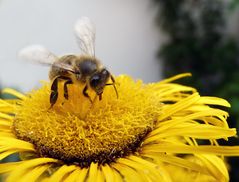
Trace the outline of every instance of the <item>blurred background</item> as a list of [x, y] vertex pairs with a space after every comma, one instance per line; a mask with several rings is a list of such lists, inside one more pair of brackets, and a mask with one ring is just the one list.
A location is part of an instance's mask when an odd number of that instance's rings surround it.
[[[158, 60], [162, 67], [162, 77], [168, 77], [183, 72], [191, 72], [193, 76], [191, 78], [183, 80], [185, 84], [193, 86], [197, 88], [201, 95], [211, 95], [221, 97], [228, 100], [232, 107], [228, 109], [230, 116], [228, 120], [230, 126], [239, 129], [239, 34], [239, 0], [153, 0], [153, 1], [157, 9], [156, 22], [160, 30], [168, 39], [158, 48]], [[228, 158], [230, 165], [230, 181], [239, 182], [239, 158]], [[231, 145], [239, 144], [238, 138], [231, 138], [228, 143], [221, 141], [222, 144]]]
[[[78, 0], [53, 0], [49, 1], [45, 0], [38, 1], [30, 0], [0, 0], [0, 87], [12, 87], [24, 92], [40, 86], [39, 81], [48, 79], [48, 68], [27, 63], [17, 58], [17, 52], [25, 46], [33, 44], [41, 44], [57, 55], [63, 55], [69, 53], [80, 53], [73, 33], [73, 25], [80, 16], [88, 16], [96, 24], [96, 56], [116, 75], [124, 73], [132, 75], [135, 79], [142, 79], [146, 82], [153, 82], [183, 72], [191, 72], [193, 77], [179, 81], [197, 88], [202, 95], [210, 95], [217, 96], [227, 99], [233, 106], [228, 110], [230, 114], [229, 122], [230, 126], [239, 129], [239, 0], [120, 0], [111, 1], [107, 0], [92, 0], [88, 1]], [[231, 181], [239, 181], [239, 158], [229, 158]], [[239, 144], [239, 140], [233, 138], [228, 145]]]
[[42, 66], [30, 64], [20, 60], [17, 57], [17, 52], [22, 48], [28, 45], [35, 44], [41, 44], [57, 55], [62, 55], [70, 53], [80, 53], [73, 32], [74, 23], [82, 16], [87, 16], [95, 23], [96, 29], [96, 55], [109, 70], [116, 75], [124, 73], [130, 74], [136, 78], [141, 78], [147, 82], [156, 81], [160, 79], [160, 65], [157, 61], [156, 54], [160, 41], [162, 35], [158, 33], [157, 26], [155, 22], [156, 9], [152, 7], [152, 2], [143, 0], [133, 0], [129, 1], [125, 0], [115, 0], [117, 1], [105, 0], [100, 1], [94, 0], [87, 1], [79, 0], [50, 0], [52, 1], [44, 0], [39, 1], [35, 0], [0, 0], [0, 59], [1, 63], [0, 72], [0, 79], [3, 86], [13, 86], [25, 91], [29, 91], [34, 87], [38, 86], [39, 80], [48, 79], [48, 68]]

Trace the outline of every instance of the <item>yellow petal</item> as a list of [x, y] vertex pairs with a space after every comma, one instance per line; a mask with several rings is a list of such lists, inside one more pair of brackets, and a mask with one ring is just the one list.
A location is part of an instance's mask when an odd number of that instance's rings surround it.
[[2, 93], [9, 94], [15, 96], [20, 99], [24, 99], [27, 97], [25, 95], [13, 89], [9, 88], [6, 88], [2, 90]]
[[105, 178], [103, 173], [100, 169], [99, 171], [98, 169], [96, 182], [105, 182]]
[[161, 84], [163, 84], [175, 81], [176, 80], [180, 79], [184, 77], [187, 77], [192, 76], [191, 73], [182, 73], [184, 74], [179, 74], [175, 76], [171, 77], [167, 79], [165, 79], [159, 82]]
[[21, 179], [22, 175], [24, 175], [31, 172], [32, 168], [34, 168], [43, 165], [48, 165], [53, 163], [57, 163], [58, 161], [58, 160], [50, 158], [35, 158], [37, 159], [27, 160], [29, 161], [24, 161], [22, 164], [18, 165], [18, 168], [11, 172], [6, 181], [9, 182], [15, 182]]
[[5, 137], [1, 136], [0, 139], [0, 146], [3, 146], [8, 147], [14, 149], [18, 149], [22, 151], [35, 151], [33, 144], [30, 143], [25, 141], [13, 138], [7, 137]]
[[102, 165], [102, 171], [105, 177], [106, 182], [112, 182], [110, 181], [118, 182], [122, 182], [123, 180], [119, 173], [112, 167], [107, 164], [106, 163], [103, 167]]
[[13, 106], [11, 104], [2, 99], [0, 99], [0, 106], [10, 106], [8, 107]]
[[215, 177], [216, 179], [220, 180], [229, 181], [229, 175], [225, 164], [221, 158], [217, 157], [218, 156], [203, 154], [205, 155], [196, 155], [196, 157], [197, 157], [203, 162], [203, 166], [208, 169], [209, 172], [210, 170], [211, 175]]
[[127, 181], [132, 182], [130, 181], [144, 182], [145, 177], [144, 179], [143, 176], [136, 171], [130, 167], [126, 165], [120, 163], [116, 163], [112, 166], [122, 175], [123, 181]]
[[58, 182], [62, 181], [65, 176], [70, 175], [68, 174], [72, 172], [72, 171], [76, 170], [77, 167], [74, 165], [69, 166], [65, 165], [63, 165], [63, 166], [59, 168], [56, 172], [55, 171], [51, 177], [50, 176], [49, 182]]
[[90, 166], [88, 180], [88, 182], [93, 182], [97, 181], [97, 176], [98, 178], [97, 174], [98, 176], [98, 165], [99, 164], [95, 163], [92, 162]]
[[239, 146], [210, 146], [206, 145], [194, 146], [185, 145], [173, 144], [173, 143], [170, 145], [157, 145], [153, 144], [148, 146], [147, 145], [142, 148], [142, 153], [146, 154], [149, 152], [156, 152], [160, 153], [163, 152], [167, 153], [184, 154], [210, 154], [228, 156], [239, 156]]
[[35, 182], [48, 168], [52, 165], [50, 164], [46, 164], [44, 165], [38, 166], [30, 170], [29, 171], [29, 172], [22, 176], [20, 177], [22, 178], [17, 181], [20, 182]]
[[5, 173], [7, 173], [15, 169], [17, 169], [15, 168], [23, 162], [21, 160], [20, 162], [16, 162], [2, 163], [0, 165], [0, 174]]
[[166, 163], [180, 167], [190, 170], [192, 170], [201, 173], [209, 175], [209, 173], [205, 168], [205, 167], [198, 164], [194, 162], [192, 162], [186, 159], [179, 157], [171, 155], [156, 153], [149, 153], [142, 155], [149, 158], [150, 158], [154, 160], [158, 163], [162, 163], [162, 162]]
[[[142, 165], [145, 169], [148, 168], [150, 172], [149, 176], [154, 175], [156, 177], [156, 181], [157, 180], [161, 178], [163, 178], [163, 181], [167, 181], [170, 182], [171, 180], [171, 178], [170, 178], [168, 173], [166, 171], [162, 170], [163, 167], [151, 162], [136, 156], [131, 155], [131, 156], [128, 157], [128, 158], [137, 163]], [[154, 180], [153, 178], [152, 180]]]
[[193, 137], [199, 139], [220, 139], [235, 136], [236, 134], [236, 129], [227, 129], [215, 126], [202, 124], [183, 124], [175, 127], [169, 128], [163, 132], [161, 132], [156, 135], [147, 137], [144, 142], [144, 144], [145, 144], [156, 141], [160, 141], [160, 139], [167, 137], [180, 136], [189, 137]]
[[5, 113], [14, 113], [13, 107], [5, 106], [0, 106], [0, 112]]
[[13, 116], [11, 116], [7, 114], [3, 113], [0, 112], [0, 118], [7, 119], [7, 120], [11, 120], [15, 117]]
[[88, 174], [89, 170], [88, 168], [84, 168], [79, 171], [79, 175], [77, 181], [78, 182], [84, 182]]
[[[151, 164], [144, 165], [141, 163], [137, 161], [140, 159], [136, 159], [137, 157], [134, 158], [136, 161], [123, 158], [120, 158], [117, 162], [128, 166], [132, 168], [145, 180], [147, 179], [147, 175], [153, 181], [155, 181], [159, 179], [162, 179], [162, 181], [168, 181], [162, 178], [164, 177], [162, 177], [157, 169], [161, 168], [155, 164], [149, 162], [147, 162]], [[132, 156], [129, 157], [132, 158]]]
[[81, 169], [80, 168], [76, 168], [75, 170], [68, 175], [65, 179], [66, 182], [75, 182], [80, 180], [78, 180], [80, 173]]
[[222, 120], [226, 119], [224, 117], [223, 119], [223, 114], [225, 114], [225, 112], [217, 109], [209, 109], [206, 111], [198, 112], [184, 116], [185, 117], [179, 117], [175, 119], [174, 118], [170, 119], [166, 120], [168, 121], [161, 122], [157, 125], [159, 126], [151, 132], [150, 131], [149, 136], [151, 136], [157, 134], [162, 133], [166, 130], [171, 127], [175, 127], [177, 125], [183, 124], [187, 122], [188, 120], [189, 122], [191, 121], [199, 119], [202, 117], [211, 116], [216, 116]]
[[201, 97], [201, 98], [198, 103], [201, 104], [216, 105], [224, 106], [226, 107], [230, 107], [230, 103], [229, 103], [225, 100], [220, 98], [214, 97], [208, 97], [205, 96]]
[[108, 164], [104, 164], [106, 165], [102, 166], [102, 170], [104, 174], [106, 181], [107, 182], [115, 181], [114, 180], [114, 173], [113, 173], [111, 168], [110, 168]]
[[162, 115], [158, 117], [158, 120], [163, 120], [173, 114], [188, 107], [199, 100], [200, 98], [199, 94], [197, 93], [195, 93], [190, 96], [184, 99], [183, 99], [167, 108], [162, 111], [163, 113]]
[[0, 120], [0, 125], [3, 126], [8, 126], [8, 127], [12, 126], [12, 121], [6, 120]]
[[64, 181], [69, 182], [85, 182], [87, 178], [88, 170], [88, 168], [84, 168], [80, 169], [78, 166], [76, 169], [67, 176], [65, 177]]

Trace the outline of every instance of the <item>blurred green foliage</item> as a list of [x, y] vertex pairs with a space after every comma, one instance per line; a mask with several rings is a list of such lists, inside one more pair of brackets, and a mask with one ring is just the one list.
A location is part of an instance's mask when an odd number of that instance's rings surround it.
[[[230, 126], [239, 128], [239, 44], [226, 33], [225, 20], [225, 11], [227, 11], [224, 1], [218, 0], [153, 0], [158, 10], [156, 19], [157, 23], [161, 29], [168, 38], [168, 40], [164, 45], [160, 47], [159, 53], [159, 57], [162, 62], [163, 68], [163, 76], [167, 77], [184, 72], [190, 72], [194, 75], [191, 79], [186, 79], [185, 84], [188, 84], [197, 88], [201, 95], [211, 95], [221, 97], [226, 99], [230, 102], [232, 106], [229, 110], [230, 115], [229, 122]], [[238, 173], [239, 169], [239, 158], [235, 160], [231, 160], [231, 181], [239, 181], [239, 177]], [[239, 0], [234, 0], [230, 6], [235, 8]], [[236, 139], [229, 144], [239, 143]]]
[[230, 4], [229, 5], [229, 9], [231, 10], [235, 10], [239, 5], [239, 0], [231, 0]]

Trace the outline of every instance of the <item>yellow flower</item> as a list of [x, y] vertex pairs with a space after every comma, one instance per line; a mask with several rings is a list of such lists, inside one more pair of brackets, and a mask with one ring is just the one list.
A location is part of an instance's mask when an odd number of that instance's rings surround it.
[[[59, 86], [59, 97], [56, 104], [51, 108], [49, 103], [50, 83], [45, 82], [41, 88], [24, 95], [12, 89], [6, 89], [2, 92], [16, 96], [18, 99], [0, 100], [0, 160], [12, 154], [18, 153], [22, 160], [17, 162], [8, 162], [0, 164], [0, 173], [4, 174], [7, 182], [24, 181], [108, 181], [192, 181], [229, 181], [228, 171], [223, 156], [239, 156], [239, 146], [221, 146], [217, 143], [217, 139], [226, 139], [236, 135], [236, 130], [229, 128], [226, 120], [228, 113], [214, 106], [230, 107], [228, 102], [220, 98], [200, 96], [194, 88], [184, 86], [171, 82], [190, 74], [183, 74], [162, 81], [158, 83], [144, 84], [140, 81], [135, 81], [128, 76], [123, 75], [116, 77], [117, 88], [119, 95], [118, 99], [112, 86], [105, 87], [102, 100], [98, 100], [93, 91], [89, 90], [90, 97], [95, 98], [93, 103], [82, 94], [83, 85], [69, 85], [69, 100], [64, 99], [63, 92], [63, 82]], [[211, 142], [207, 145], [199, 143], [204, 140]]]

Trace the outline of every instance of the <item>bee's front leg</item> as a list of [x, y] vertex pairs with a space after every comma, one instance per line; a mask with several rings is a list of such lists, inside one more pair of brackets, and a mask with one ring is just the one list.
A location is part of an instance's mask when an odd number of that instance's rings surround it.
[[72, 84], [73, 84], [73, 82], [69, 77], [64, 83], [64, 98], [68, 100], [68, 98], [69, 98], [67, 85]]
[[51, 107], [50, 107], [51, 109], [56, 102], [58, 97], [58, 83], [60, 76], [56, 77], [55, 77], [52, 83], [51, 88], [50, 101]]
[[83, 95], [89, 99], [92, 104], [93, 102], [87, 92], [88, 87], [87, 84], [84, 88], [82, 94], [83, 92]]
[[51, 88], [50, 101], [51, 107], [49, 108], [52, 108], [56, 102], [58, 98], [58, 84], [59, 80], [66, 80], [64, 84], [64, 96], [67, 100], [68, 98], [68, 91], [67, 86], [68, 84], [72, 84], [72, 80], [70, 78], [63, 76], [59, 76], [55, 77], [52, 83]]
[[116, 87], [115, 84], [115, 80], [113, 76], [111, 75], [110, 77], [113, 84], [113, 86], [118, 100], [119, 95], [118, 97], [118, 92]]

